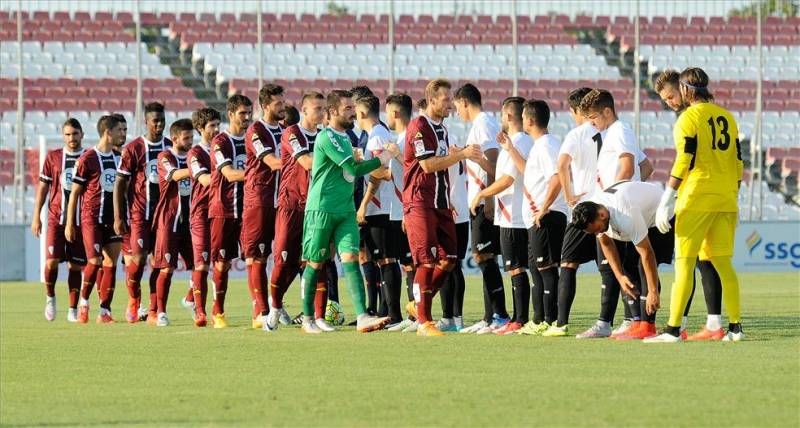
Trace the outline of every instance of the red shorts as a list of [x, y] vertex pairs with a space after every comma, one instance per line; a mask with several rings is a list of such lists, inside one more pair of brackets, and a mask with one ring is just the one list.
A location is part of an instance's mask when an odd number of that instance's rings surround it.
[[415, 265], [426, 264], [434, 264], [441, 260], [457, 259], [457, 247], [456, 230], [451, 210], [447, 209], [437, 209], [422, 207], [410, 207], [405, 209], [404, 217], [411, 255]]
[[244, 207], [242, 218], [242, 231], [241, 235], [242, 247], [242, 252], [245, 258], [266, 258], [271, 252], [271, 245], [273, 240], [275, 227], [275, 209], [271, 207], [253, 205]]
[[204, 218], [194, 217], [190, 219], [191, 239], [195, 266], [202, 265], [206, 265], [210, 263], [210, 257], [211, 253], [210, 248], [210, 219], [207, 217]]
[[276, 214], [274, 245], [274, 260], [276, 265], [280, 264], [292, 266], [299, 266], [302, 253], [302, 243], [304, 210], [286, 209], [279, 207]]
[[178, 256], [182, 258], [187, 270], [193, 269], [193, 252], [191, 238], [188, 230], [177, 232], [173, 232], [169, 229], [159, 228], [156, 233], [155, 238], [155, 244], [153, 250], [153, 267], [157, 269], [171, 268], [173, 269], [177, 268]]
[[127, 232], [122, 237], [122, 251], [124, 255], [129, 256], [137, 254], [146, 254], [152, 252], [152, 242], [154, 237], [151, 222], [147, 221], [137, 221], [129, 223]]
[[211, 218], [210, 227], [210, 236], [211, 256], [212, 262], [217, 262], [222, 261], [227, 262], [239, 257], [239, 247], [242, 222], [240, 219], [228, 218], [215, 218]]
[[87, 263], [85, 250], [83, 242], [81, 228], [76, 226], [76, 235], [75, 242], [67, 242], [64, 235], [64, 226], [57, 223], [48, 223], [46, 237], [46, 259], [56, 259], [62, 262], [66, 261], [78, 265], [83, 266]]
[[86, 256], [89, 258], [103, 257], [102, 250], [104, 246], [114, 243], [122, 242], [122, 236], [116, 234], [111, 224], [102, 224], [88, 223], [83, 220], [81, 227], [83, 242]]

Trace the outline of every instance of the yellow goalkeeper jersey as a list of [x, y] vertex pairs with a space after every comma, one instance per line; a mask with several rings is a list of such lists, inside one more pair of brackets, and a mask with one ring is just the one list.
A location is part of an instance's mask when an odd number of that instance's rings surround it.
[[673, 134], [677, 155], [670, 175], [682, 180], [678, 193], [675, 212], [684, 210], [724, 212], [738, 212], [737, 200], [738, 188], [743, 172], [738, 126], [732, 114], [725, 109], [711, 102], [703, 102], [691, 106], [680, 115], [674, 127]]

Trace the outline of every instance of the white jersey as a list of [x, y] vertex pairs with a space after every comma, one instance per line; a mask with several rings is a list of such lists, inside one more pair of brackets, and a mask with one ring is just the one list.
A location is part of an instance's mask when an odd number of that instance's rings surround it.
[[403, 156], [405, 144], [405, 131], [398, 133], [396, 142], [400, 153], [400, 159], [394, 158], [390, 161], [390, 168], [392, 176], [392, 180], [391, 184], [393, 197], [391, 198], [390, 219], [392, 221], [402, 221], [403, 217], [402, 192], [403, 188]]
[[559, 155], [565, 154], [571, 157], [570, 171], [573, 195], [583, 195], [578, 202], [589, 200], [595, 192], [597, 185], [598, 148], [601, 137], [599, 132], [587, 121], [567, 133], [560, 148]]
[[609, 211], [609, 227], [605, 234], [614, 239], [625, 242], [640, 243], [648, 234], [648, 230], [655, 226], [655, 216], [663, 191], [660, 185], [653, 183], [626, 181], [615, 184], [606, 190], [595, 195], [594, 201], [605, 206]]
[[628, 126], [619, 120], [609, 126], [602, 137], [602, 146], [598, 155], [597, 163], [598, 173], [598, 190], [602, 190], [616, 183], [616, 178], [619, 171], [620, 164], [619, 159], [623, 154], [629, 154], [633, 156], [634, 160], [633, 175], [629, 181], [640, 181], [640, 173], [637, 161], [642, 161], [636, 158], [641, 151], [640, 150], [633, 130]]
[[[448, 168], [448, 173], [450, 186], [449, 190], [451, 206], [454, 212], [454, 222], [457, 224], [468, 222], [470, 218], [468, 192], [468, 183], [466, 161], [460, 161]], [[451, 147], [464, 148], [464, 143], [451, 138], [450, 143]]]
[[[498, 157], [497, 168], [495, 176], [496, 181], [505, 176], [509, 176], [514, 179], [514, 184], [496, 195], [495, 212], [495, 225], [506, 228], [526, 228], [523, 213], [529, 203], [524, 196], [525, 190], [523, 175], [517, 168], [511, 157], [505, 150], [501, 150]], [[523, 158], [527, 159], [533, 143], [532, 138], [522, 131], [510, 136], [513, 145]]]
[[[535, 140], [527, 158], [524, 179], [524, 183], [526, 191], [526, 198], [531, 197], [536, 208], [544, 205], [550, 180], [557, 174], [557, 162], [560, 146], [559, 140], [551, 134], [546, 134]], [[563, 193], [559, 191], [559, 193], [549, 208], [550, 211], [561, 212], [568, 216], [568, 208]], [[526, 228], [534, 226], [534, 213], [529, 203], [524, 204], [523, 217]]]
[[[388, 181], [380, 181], [378, 189], [374, 196], [368, 201], [365, 216], [383, 215], [387, 215], [390, 213], [392, 197], [394, 198], [394, 191], [392, 183]], [[369, 160], [375, 158], [384, 150], [384, 146], [394, 140], [387, 129], [382, 124], [376, 124], [369, 133], [366, 147], [364, 153], [364, 159]], [[365, 187], [369, 182], [369, 176], [365, 176]]]
[[[495, 149], [499, 150], [499, 146], [496, 141], [497, 134], [500, 132], [500, 127], [495, 119], [490, 115], [485, 112], [480, 112], [474, 119], [466, 140], [466, 145], [479, 145], [484, 153], [491, 149]], [[467, 200], [472, 201], [479, 192], [484, 188], [488, 186], [488, 173], [481, 168], [478, 164], [470, 160], [466, 160], [466, 169], [468, 177], [468, 187]], [[481, 200], [481, 204], [485, 203]]]

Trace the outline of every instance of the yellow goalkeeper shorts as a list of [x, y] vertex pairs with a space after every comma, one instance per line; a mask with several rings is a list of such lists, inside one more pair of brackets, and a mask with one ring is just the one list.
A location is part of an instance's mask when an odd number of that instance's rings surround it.
[[701, 260], [708, 260], [713, 257], [733, 256], [736, 225], [738, 220], [738, 212], [711, 212], [684, 210], [676, 215], [675, 234], [676, 257], [685, 257], [694, 258], [699, 256]]

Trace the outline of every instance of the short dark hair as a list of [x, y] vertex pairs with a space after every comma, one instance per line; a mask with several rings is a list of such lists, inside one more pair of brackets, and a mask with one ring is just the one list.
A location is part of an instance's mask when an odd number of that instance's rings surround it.
[[425, 98], [420, 98], [416, 103], [416, 108], [419, 110], [425, 110], [427, 107], [427, 99]]
[[580, 110], [580, 106], [583, 99], [593, 89], [586, 87], [582, 87], [572, 90], [568, 95], [568, 104], [571, 109], [576, 111], [576, 112]]
[[71, 117], [67, 119], [66, 120], [62, 126], [62, 132], [65, 127], [69, 126], [80, 131], [82, 133], [84, 132], [80, 123], [76, 118]]
[[517, 96], [508, 97], [503, 100], [502, 107], [503, 111], [508, 107], [515, 121], [520, 122], [522, 121], [522, 116], [523, 106], [525, 102], [524, 98]]
[[378, 118], [380, 114], [380, 102], [378, 98], [374, 96], [366, 96], [357, 99], [356, 102], [357, 105], [365, 106], [367, 108], [367, 112], [369, 116], [374, 118]]
[[210, 122], [217, 120], [221, 121], [221, 117], [220, 113], [216, 110], [208, 107], [204, 107], [193, 112], [192, 117], [192, 124], [195, 129], [200, 130], [202, 129]]
[[675, 86], [673, 87], [677, 88], [679, 83], [680, 77], [679, 73], [673, 69], [666, 69], [659, 74], [655, 80], [654, 84], [654, 88], [656, 92], [660, 92], [668, 85]]
[[481, 94], [477, 87], [471, 83], [466, 83], [460, 87], [455, 91], [454, 98], [456, 100], [465, 100], [469, 104], [474, 106], [481, 107], [482, 105], [482, 99]]
[[600, 205], [594, 202], [588, 201], [579, 203], [573, 210], [572, 217], [572, 225], [579, 230], [586, 230], [589, 224], [593, 222], [597, 219]]
[[413, 102], [410, 96], [404, 93], [399, 93], [395, 94], [392, 94], [387, 97], [386, 102], [387, 105], [391, 104], [397, 106], [400, 112], [405, 119], [410, 119], [413, 113]]
[[353, 92], [346, 90], [333, 90], [327, 95], [326, 102], [326, 111], [330, 112], [331, 110], [335, 110], [340, 106], [342, 98], [353, 98]]
[[299, 123], [300, 119], [300, 114], [297, 108], [292, 105], [285, 105], [285, 115], [284, 122], [286, 127]]
[[316, 91], [309, 91], [305, 93], [304, 93], [301, 99], [301, 101], [300, 105], [302, 106], [307, 100], [312, 99], [316, 99], [325, 100], [325, 96], [320, 92]]
[[177, 137], [181, 132], [186, 131], [193, 131], [194, 127], [192, 119], [187, 118], [183, 118], [177, 120], [171, 124], [169, 131], [171, 137]]
[[127, 123], [127, 120], [124, 115], [123, 115], [119, 113], [111, 113], [110, 115], [118, 119], [119, 122], [128, 124]]
[[586, 95], [581, 102], [580, 109], [583, 114], [600, 111], [605, 108], [609, 108], [615, 113], [614, 99], [613, 96], [609, 91], [602, 89], [594, 89]]
[[97, 130], [100, 137], [102, 138], [106, 131], [110, 130], [116, 127], [119, 123], [123, 123], [116, 114], [111, 114], [109, 115], [105, 115], [100, 118], [97, 123]]
[[355, 101], [363, 97], [370, 96], [374, 96], [373, 91], [369, 87], [364, 85], [355, 86], [350, 90], [351, 96]]
[[282, 86], [270, 83], [268, 83], [263, 85], [259, 92], [259, 102], [260, 106], [264, 106], [270, 103], [273, 96], [278, 96], [283, 95], [284, 89]]
[[234, 113], [241, 106], [247, 107], [252, 106], [252, 101], [247, 97], [243, 95], [239, 94], [234, 94], [229, 97], [227, 101], [227, 111], [230, 113]]
[[163, 114], [165, 110], [165, 108], [163, 104], [159, 102], [150, 102], [144, 106], [144, 111], [145, 117], [147, 114], [154, 113], [159, 113]]
[[542, 100], [530, 99], [525, 102], [523, 106], [523, 113], [526, 119], [532, 119], [535, 125], [540, 128], [545, 129], [548, 127], [551, 113], [549, 106], [546, 101]]

